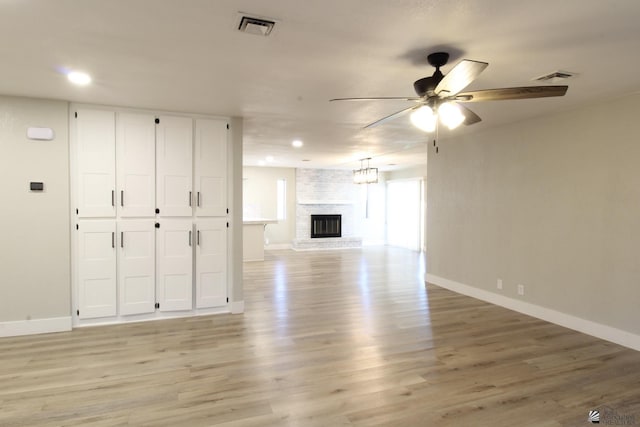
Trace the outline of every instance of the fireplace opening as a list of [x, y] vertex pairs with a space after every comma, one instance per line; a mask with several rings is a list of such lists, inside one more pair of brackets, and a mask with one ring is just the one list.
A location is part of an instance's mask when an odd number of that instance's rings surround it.
[[336, 215], [311, 215], [311, 238], [341, 237], [341, 214]]

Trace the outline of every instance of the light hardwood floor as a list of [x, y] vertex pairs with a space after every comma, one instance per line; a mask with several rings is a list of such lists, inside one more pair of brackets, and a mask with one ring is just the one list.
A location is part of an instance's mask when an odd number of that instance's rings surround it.
[[264, 262], [245, 263], [245, 315], [224, 315], [80, 329], [67, 333], [0, 339], [0, 426], [132, 425], [137, 426], [370, 426], [587, 426], [587, 411], [608, 406], [620, 415], [633, 416], [640, 426], [640, 353], [430, 285], [423, 286], [424, 262], [420, 254], [400, 249], [377, 247], [354, 250], [313, 252], [271, 251]]

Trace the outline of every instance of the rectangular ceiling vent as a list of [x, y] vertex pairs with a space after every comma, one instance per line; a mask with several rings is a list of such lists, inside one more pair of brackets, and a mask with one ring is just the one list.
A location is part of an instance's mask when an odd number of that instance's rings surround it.
[[577, 76], [579, 74], [571, 72], [558, 70], [553, 72], [533, 79], [533, 80], [537, 81], [553, 83], [563, 81]]
[[246, 15], [241, 17], [238, 28], [238, 30], [249, 34], [264, 36], [269, 36], [273, 30], [275, 25], [275, 21], [259, 18], [247, 16]]

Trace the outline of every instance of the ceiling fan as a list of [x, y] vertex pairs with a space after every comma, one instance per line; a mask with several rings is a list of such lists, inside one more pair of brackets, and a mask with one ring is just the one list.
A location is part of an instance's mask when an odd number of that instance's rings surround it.
[[430, 65], [436, 68], [432, 76], [419, 79], [414, 82], [414, 89], [418, 96], [414, 97], [335, 98], [329, 101], [364, 101], [387, 100], [402, 100], [409, 101], [416, 104], [368, 124], [363, 128], [370, 128], [398, 118], [411, 112], [411, 121], [417, 127], [427, 132], [432, 132], [436, 130], [438, 118], [449, 128], [453, 129], [461, 124], [470, 125], [481, 121], [481, 117], [460, 103], [487, 101], [525, 99], [560, 96], [564, 96], [569, 86], [529, 86], [480, 90], [474, 91], [460, 92], [466, 87], [489, 65], [485, 62], [463, 59], [454, 66], [446, 76], [439, 69], [448, 62], [449, 54], [445, 52], [430, 53], [427, 58]]

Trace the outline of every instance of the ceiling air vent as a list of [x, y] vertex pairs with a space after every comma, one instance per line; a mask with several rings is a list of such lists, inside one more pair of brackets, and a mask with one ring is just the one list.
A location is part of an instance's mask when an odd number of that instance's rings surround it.
[[579, 74], [571, 72], [558, 70], [553, 72], [533, 79], [533, 80], [538, 81], [551, 83], [560, 82], [577, 76]]
[[255, 35], [266, 36], [270, 35], [275, 25], [275, 21], [243, 15], [240, 20], [238, 30], [246, 33]]

